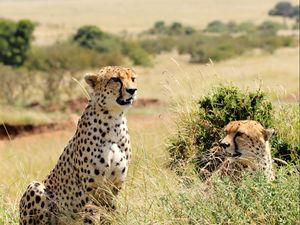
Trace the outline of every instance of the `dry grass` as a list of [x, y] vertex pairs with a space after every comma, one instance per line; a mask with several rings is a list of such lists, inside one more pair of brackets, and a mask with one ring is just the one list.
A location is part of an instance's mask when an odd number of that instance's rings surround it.
[[265, 91], [269, 92], [274, 101], [278, 99], [283, 100], [287, 95], [291, 93], [295, 94], [295, 101], [296, 96], [299, 92], [299, 48], [287, 48], [278, 50], [273, 54], [259, 54], [247, 55], [237, 58], [213, 64], [204, 65], [188, 63], [188, 57], [179, 55], [175, 53], [161, 55], [156, 58], [154, 63], [155, 67], [151, 68], [136, 68], [137, 71], [140, 75], [138, 79], [139, 85], [139, 96], [144, 97], [156, 97], [168, 101], [179, 98], [189, 98], [193, 96], [197, 98], [208, 92], [212, 86], [222, 82], [232, 83], [240, 87], [252, 90], [260, 87]]
[[[4, 200], [5, 207], [12, 216], [11, 220], [8, 218], [4, 221], [12, 223], [16, 221], [17, 217], [18, 202], [27, 185], [34, 180], [42, 180], [49, 172], [53, 167], [67, 142], [75, 131], [64, 131], [62, 132], [55, 132], [39, 135], [35, 135], [21, 138], [11, 141], [0, 141], [0, 171], [0, 225], [4, 214], [1, 210], [1, 205]], [[130, 117], [129, 121], [133, 146], [133, 159], [129, 176], [130, 177], [136, 176], [133, 173], [137, 172], [137, 167], [147, 168], [147, 165], [141, 165], [145, 160], [145, 158], [152, 157], [160, 163], [154, 164], [158, 168], [164, 168], [163, 164], [166, 162], [167, 158], [163, 144], [164, 138], [167, 134], [168, 119], [157, 115], [153, 115], [138, 119]], [[139, 172], [140, 179], [145, 179], [144, 172]], [[149, 122], [144, 122], [142, 127], [140, 124], [144, 119]], [[134, 189], [135, 191], [130, 194], [134, 195], [138, 190]], [[164, 173], [173, 174], [167, 170]], [[131, 187], [129, 178], [128, 185]]]
[[[92, 0], [83, 1], [77, 0], [68, 1], [54, 0], [45, 0], [41, 1], [25, 0], [12, 1], [8, 0], [4, 0], [0, 1], [1, 16], [14, 19], [29, 18], [41, 24], [36, 31], [37, 43], [42, 44], [49, 44], [58, 39], [65, 39], [81, 25], [90, 24], [96, 25], [107, 31], [117, 33], [125, 30], [131, 32], [139, 32], [152, 26], [155, 21], [162, 20], [169, 22], [177, 21], [199, 28], [205, 27], [208, 22], [217, 19], [224, 21], [234, 20], [239, 21], [249, 20], [258, 23], [269, 18], [267, 14], [268, 10], [274, 6], [278, 1], [274, 0], [261, 1], [261, 0], [244, 1], [236, 0], [218, 0], [214, 1], [206, 0], [188, 0], [184, 1], [178, 0], [148, 0], [144, 1], [134, 0], [118, 0], [110, 1], [106, 0], [102, 1]], [[297, 4], [298, 0], [291, 0], [292, 4]], [[282, 21], [282, 18], [274, 18], [278, 21]]]
[[[185, 185], [185, 179], [176, 176], [166, 165], [169, 161], [168, 155], [164, 144], [173, 127], [168, 114], [153, 113], [146, 116], [135, 114], [129, 116], [129, 124], [133, 147], [133, 158], [125, 186], [118, 198], [118, 213], [111, 217], [112, 223], [117, 225], [150, 224], [209, 224], [231, 223], [231, 216], [235, 216], [235, 211], [239, 215], [243, 215], [244, 206], [235, 203], [241, 199], [235, 199], [236, 188], [221, 182], [217, 185], [218, 190], [215, 195], [206, 191], [206, 186], [195, 176], [191, 174], [188, 178], [190, 185]], [[30, 181], [43, 179], [54, 165], [63, 148], [74, 131], [64, 131], [21, 138], [13, 141], [0, 141], [0, 224], [17, 224], [18, 218], [18, 202], [22, 193]], [[282, 220], [282, 215], [288, 215], [288, 218], [283, 218], [284, 221], [295, 222], [296, 188], [295, 184], [299, 174], [287, 177], [284, 172], [280, 179], [273, 184], [266, 184], [263, 179], [257, 180], [249, 179], [238, 187], [242, 193], [251, 187], [250, 193], [247, 197], [246, 209], [255, 199], [255, 204], [253, 209], [254, 215], [248, 213], [244, 218], [234, 217], [233, 224], [254, 222], [259, 218], [259, 223], [264, 224], [271, 218], [271, 224], [277, 224], [278, 218]], [[262, 213], [260, 208], [275, 204], [275, 208], [267, 208]], [[289, 200], [289, 205], [280, 211], [285, 202]], [[259, 198], [251, 193], [254, 191], [263, 197]], [[271, 193], [275, 197], [265, 200]], [[230, 207], [230, 214], [226, 211]], [[275, 212], [277, 205], [279, 209]], [[289, 190], [288, 194], [284, 190]], [[259, 217], [254, 214], [259, 213]], [[219, 213], [215, 213], [217, 209]]]

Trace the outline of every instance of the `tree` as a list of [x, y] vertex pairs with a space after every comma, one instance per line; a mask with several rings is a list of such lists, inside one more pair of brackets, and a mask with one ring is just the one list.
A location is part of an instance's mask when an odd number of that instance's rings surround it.
[[291, 12], [290, 17], [295, 18], [297, 23], [298, 21], [299, 23], [299, 5], [295, 6], [294, 6]]
[[31, 21], [27, 20], [20, 20], [18, 23], [10, 20], [2, 19], [0, 21], [0, 62], [6, 65], [21, 66], [25, 62], [32, 38], [32, 34], [34, 29], [34, 25]]
[[270, 10], [269, 13], [270, 16], [282, 16], [284, 20], [284, 24], [286, 24], [286, 18], [290, 18], [294, 17], [292, 16], [294, 12], [294, 8], [290, 2], [282, 1], [284, 2], [278, 2], [273, 9]]
[[164, 21], [157, 21], [154, 25], [154, 32], [152, 33], [157, 33], [162, 34], [166, 32], [166, 28], [165, 23]]

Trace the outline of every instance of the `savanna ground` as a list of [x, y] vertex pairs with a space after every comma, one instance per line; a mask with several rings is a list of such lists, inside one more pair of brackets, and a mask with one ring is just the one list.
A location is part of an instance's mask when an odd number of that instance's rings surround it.
[[[268, 184], [258, 174], [254, 179], [246, 177], [238, 187], [216, 180], [216, 196], [206, 190], [206, 186], [195, 175], [190, 174], [188, 186], [183, 178], [178, 176], [168, 168], [169, 158], [166, 148], [167, 140], [175, 131], [176, 112], [188, 111], [190, 103], [210, 91], [213, 86], [219, 83], [232, 83], [244, 89], [252, 90], [261, 87], [277, 107], [288, 104], [297, 106], [299, 102], [299, 48], [286, 48], [277, 50], [273, 55], [257, 52], [253, 52], [243, 56], [218, 63], [211, 63], [206, 65], [190, 64], [187, 56], [170, 53], [157, 56], [151, 68], [135, 67], [139, 77], [139, 97], [148, 98], [157, 98], [163, 103], [158, 106], [131, 109], [128, 114], [128, 121], [132, 141], [133, 157], [126, 184], [118, 200], [119, 209], [117, 214], [111, 218], [113, 224], [275, 224], [279, 221], [284, 221], [284, 224], [299, 224], [299, 186], [298, 173], [293, 168], [277, 169], [278, 178], [276, 182]], [[2, 16], [17, 19], [27, 17], [38, 21], [42, 24], [36, 31], [36, 42], [41, 44], [50, 43], [60, 37], [65, 38], [80, 25], [89, 23], [98, 25], [107, 31], [120, 32], [125, 28], [129, 31], [139, 31], [153, 24], [155, 20], [178, 21], [200, 27], [215, 19], [230, 20], [248, 20], [259, 22], [265, 19], [265, 12], [274, 5], [277, 1], [245, 1], [241, 5], [239, 0], [221, 1], [187, 1], [183, 4], [179, 1], [147, 1], [142, 4], [136, 0], [112, 2], [89, 1], [83, 5], [78, 1], [35, 1], [1, 1]], [[23, 191], [30, 181], [43, 179], [53, 167], [62, 150], [74, 132], [75, 126], [65, 130], [0, 141], [0, 224], [18, 224], [18, 203]], [[41, 123], [63, 119], [71, 115], [41, 113], [33, 110], [14, 108], [1, 108], [0, 121]], [[242, 203], [238, 204], [234, 196], [236, 192], [241, 195], [237, 197]], [[292, 128], [290, 134], [297, 137], [297, 130]], [[287, 202], [283, 208], [281, 204], [274, 208], [279, 201]], [[292, 176], [285, 176], [287, 169]], [[286, 119], [281, 123], [289, 123]], [[273, 195], [270, 200], [269, 192]], [[144, 9], [148, 6], [149, 10]]]

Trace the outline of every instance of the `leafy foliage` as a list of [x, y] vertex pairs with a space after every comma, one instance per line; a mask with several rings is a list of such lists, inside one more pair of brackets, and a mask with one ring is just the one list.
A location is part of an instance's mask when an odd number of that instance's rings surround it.
[[139, 42], [127, 41], [121, 41], [121, 39], [111, 34], [101, 31], [98, 27], [94, 26], [84, 26], [79, 28], [77, 32], [73, 37], [74, 42], [78, 43], [82, 47], [94, 50], [101, 53], [109, 53], [122, 54], [130, 58], [135, 65], [139, 65], [148, 66], [151, 64], [151, 59], [147, 51], [146, 51], [140, 46]]
[[166, 25], [164, 21], [157, 21], [154, 25], [153, 27], [146, 31], [145, 32], [146, 34], [159, 35], [167, 35], [171, 36], [186, 35], [190, 35], [196, 32], [196, 31], [193, 27], [189, 26], [184, 26], [182, 23], [178, 22], [174, 22], [170, 25]]
[[217, 20], [210, 22], [204, 30], [205, 32], [220, 33], [232, 33], [245, 32], [252, 35], [258, 33], [262, 32], [265, 34], [276, 34], [277, 31], [283, 29], [287, 29], [287, 26], [283, 24], [271, 21], [263, 21], [260, 25], [256, 26], [253, 23], [249, 22], [243, 22], [239, 24], [233, 21], [231, 21], [227, 23]]
[[132, 61], [134, 64], [135, 65], [151, 66], [151, 60], [150, 56], [147, 51], [146, 51], [142, 48], [138, 42], [129, 42], [129, 41], [123, 43], [122, 51], [124, 55], [128, 56]]
[[32, 38], [32, 34], [34, 29], [34, 25], [31, 21], [27, 20], [21, 20], [18, 22], [13, 21], [4, 19], [0, 19], [0, 62], [7, 65], [17, 66], [21, 66], [25, 62]]
[[[242, 91], [234, 86], [225, 86], [221, 85], [213, 90], [213, 92], [207, 96], [204, 96], [199, 102], [197, 108], [193, 107], [193, 111], [187, 115], [183, 114], [179, 123], [177, 134], [170, 139], [168, 149], [172, 159], [171, 164], [175, 169], [180, 165], [185, 167], [191, 165], [199, 172], [202, 165], [202, 158], [205, 153], [214, 146], [217, 146], [219, 142], [223, 137], [223, 129], [230, 121], [239, 120], [255, 120], [260, 122], [265, 128], [275, 127], [273, 108], [271, 102], [266, 99], [265, 93], [259, 90], [252, 92]], [[291, 142], [278, 133], [272, 138], [271, 143], [272, 147], [277, 150], [272, 151], [274, 156], [296, 164], [299, 153], [299, 143], [296, 141]]]
[[259, 32], [266, 35], [275, 34], [276, 34], [278, 30], [287, 29], [287, 28], [284, 24], [276, 23], [278, 22], [268, 21], [264, 21], [263, 23], [259, 25], [257, 29], [258, 29]]
[[294, 18], [297, 20], [299, 20], [299, 5], [295, 6], [293, 6], [290, 2], [284, 1], [277, 3], [274, 8], [269, 11], [269, 15], [274, 16], [281, 16], [285, 18], [287, 17], [290, 18]]
[[272, 53], [276, 49], [280, 47], [294, 46], [298, 44], [294, 38], [290, 36], [278, 36], [273, 33], [269, 33], [264, 29], [262, 28], [266, 33], [263, 32], [250, 35], [243, 35], [236, 37], [230, 35], [210, 36], [199, 33], [189, 36], [177, 40], [178, 46], [178, 50], [180, 54], [190, 54], [190, 61], [193, 63], [208, 63], [210, 58], [213, 61], [219, 61], [231, 58], [242, 54], [255, 48], [259, 48], [267, 52]]
[[[28, 59], [25, 65], [24, 65], [29, 71], [38, 72], [44, 82], [43, 89], [44, 99], [48, 102], [59, 100], [61, 95], [61, 91], [64, 89], [68, 90], [72, 92], [72, 90], [76, 84], [70, 77], [76, 77], [77, 73], [88, 68], [100, 68], [107, 65], [122, 65], [124, 57], [119, 53], [114, 52], [106, 53], [100, 53], [91, 49], [82, 48], [73, 43], [65, 43], [60, 43], [50, 46], [33, 48], [30, 52]], [[83, 75], [80, 75], [79, 79]]]
[[86, 25], [87, 26], [80, 27], [77, 32], [73, 37], [73, 40], [81, 46], [86, 48], [93, 49], [101, 53], [106, 52], [118, 51], [120, 48], [121, 44], [119, 40], [117, 38], [110, 34], [106, 33], [102, 31], [96, 26]]
[[173, 50], [177, 44], [176, 38], [168, 36], [169, 37], [160, 36], [152, 39], [143, 39], [139, 41], [142, 48], [144, 49], [151, 54], [155, 55], [156, 54], [160, 54], [164, 52], [169, 52]]

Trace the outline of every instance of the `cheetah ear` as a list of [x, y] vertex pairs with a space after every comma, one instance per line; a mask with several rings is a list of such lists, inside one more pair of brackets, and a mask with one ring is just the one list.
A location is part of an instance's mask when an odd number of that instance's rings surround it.
[[98, 76], [93, 74], [86, 74], [84, 78], [86, 83], [92, 88], [96, 88], [95, 87], [98, 81]]
[[270, 139], [274, 132], [274, 129], [268, 128], [270, 129], [265, 129], [265, 140], [268, 141]]

